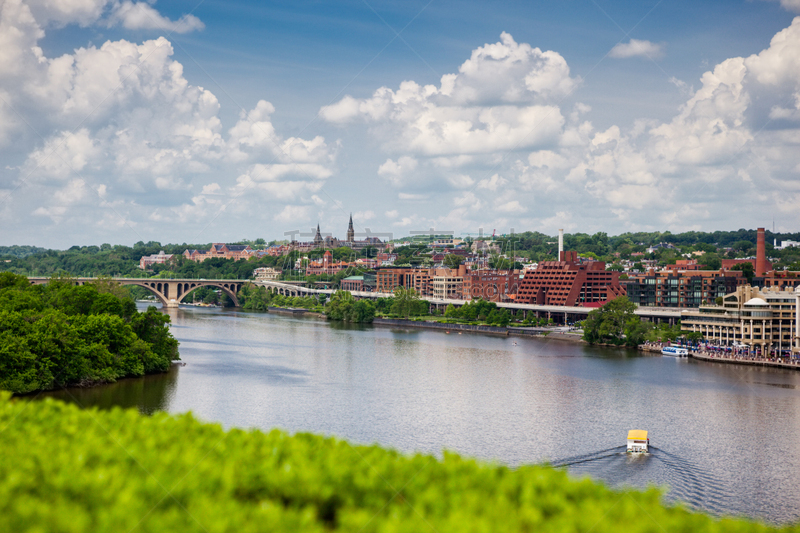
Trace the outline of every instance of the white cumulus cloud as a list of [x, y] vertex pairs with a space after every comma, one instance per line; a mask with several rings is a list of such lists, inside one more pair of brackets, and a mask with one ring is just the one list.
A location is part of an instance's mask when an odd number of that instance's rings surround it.
[[644, 40], [632, 39], [626, 43], [620, 43], [613, 47], [609, 53], [609, 57], [616, 58], [645, 57], [653, 59], [662, 57], [664, 53], [664, 45]]
[[157, 10], [144, 1], [136, 2], [126, 0], [122, 2], [115, 2], [107, 21], [108, 26], [120, 25], [127, 29], [135, 30], [146, 29], [153, 29], [171, 32], [184, 33], [197, 30], [201, 30], [205, 27], [202, 21], [194, 15], [189, 14], [183, 15], [180, 19], [173, 21], [159, 14]]
[[[188, 82], [181, 64], [173, 59], [173, 45], [165, 36], [136, 43], [124, 39], [76, 48], [73, 52], [49, 58], [39, 45], [47, 32], [69, 24], [181, 32], [203, 28], [198, 18], [188, 15], [174, 22], [158, 13], [152, 2], [85, 0], [4, 0], [0, 6], [0, 153], [21, 159], [12, 193], [18, 200], [3, 207], [3, 217], [19, 213], [35, 213], [76, 229], [110, 217], [129, 229], [136, 226], [135, 220], [157, 223], [211, 220], [236, 198], [238, 210], [229, 211], [233, 217], [272, 204], [316, 205], [317, 194], [333, 172], [336, 154], [319, 135], [310, 139], [280, 135], [270, 120], [275, 107], [262, 99], [226, 132], [219, 117], [220, 105], [213, 92]], [[119, 224], [107, 223], [108, 231]]]

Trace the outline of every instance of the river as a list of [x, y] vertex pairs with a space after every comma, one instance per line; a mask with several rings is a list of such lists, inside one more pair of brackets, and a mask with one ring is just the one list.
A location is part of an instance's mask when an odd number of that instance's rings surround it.
[[[590, 476], [616, 486], [669, 486], [668, 499], [717, 514], [747, 515], [775, 523], [797, 521], [800, 516], [800, 447], [800, 373], [788, 370], [736, 366], [641, 354], [635, 351], [592, 347], [560, 341], [331, 324], [323, 320], [229, 310], [188, 307], [166, 311], [172, 316], [172, 332], [179, 340], [182, 365], [167, 374], [127, 380], [107, 386], [47, 393], [88, 407], [135, 406], [145, 413], [161, 410], [176, 413], [192, 411], [198, 418], [228, 427], [281, 429], [332, 435], [358, 443], [376, 443], [408, 452], [420, 451], [437, 455], [444, 449], [513, 466], [546, 461], [568, 468], [574, 476]], [[626, 457], [623, 447], [628, 429], [648, 429], [653, 453], [639, 458]]]

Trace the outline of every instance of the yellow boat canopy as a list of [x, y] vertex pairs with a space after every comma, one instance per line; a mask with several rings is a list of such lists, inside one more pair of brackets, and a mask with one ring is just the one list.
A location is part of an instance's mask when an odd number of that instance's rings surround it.
[[629, 430], [627, 438], [629, 440], [647, 440], [648, 436], [648, 432], [645, 430]]

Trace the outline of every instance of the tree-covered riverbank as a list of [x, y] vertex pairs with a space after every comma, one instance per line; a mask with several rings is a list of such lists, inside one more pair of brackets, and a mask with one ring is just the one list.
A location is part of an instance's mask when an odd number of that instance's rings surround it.
[[[741, 519], [719, 519], [662, 503], [659, 491], [616, 491], [588, 479], [572, 480], [565, 471], [545, 466], [524, 466], [513, 470], [445, 453], [442, 459], [424, 455], [405, 455], [376, 446], [353, 445], [345, 441], [302, 433], [292, 436], [276, 429], [268, 433], [235, 429], [226, 432], [218, 424], [204, 424], [187, 415], [171, 416], [160, 412], [149, 418], [131, 410], [89, 411], [53, 400], [30, 403], [12, 400], [0, 392], [0, 427], [4, 428], [0, 446], [0, 530], [68, 532], [95, 531], [189, 532], [256, 531], [458, 532], [581, 531], [605, 532], [684, 531], [781, 531], [761, 524]], [[782, 531], [798, 531], [795, 525]]]
[[177, 342], [168, 330], [169, 317], [152, 307], [143, 313], [137, 311], [134, 301], [125, 295], [125, 289], [108, 280], [76, 287], [68, 278], [54, 278], [46, 285], [31, 285], [26, 277], [0, 272], [0, 389], [21, 393], [78, 385], [83, 386], [113, 381], [120, 378], [167, 371], [172, 361], [179, 359]]

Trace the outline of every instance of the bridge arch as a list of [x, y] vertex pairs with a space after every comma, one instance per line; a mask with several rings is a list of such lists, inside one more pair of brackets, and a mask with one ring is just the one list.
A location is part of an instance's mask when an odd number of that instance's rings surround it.
[[215, 287], [220, 289], [230, 297], [236, 307], [240, 306], [237, 294], [243, 285], [241, 282], [217, 282], [195, 281], [183, 281], [177, 283], [176, 289], [177, 293], [176, 302], [181, 303], [187, 295], [197, 288], [202, 287]]
[[125, 285], [133, 285], [142, 287], [149, 290], [152, 294], [156, 296], [157, 298], [165, 308], [170, 306], [170, 303], [168, 299], [168, 293], [164, 294], [161, 290], [161, 283], [153, 282], [152, 283], [146, 282], [127, 282], [121, 281], [120, 284]]
[[242, 282], [228, 281], [170, 280], [171, 279], [155, 280], [127, 280], [119, 279], [120, 284], [125, 285], [133, 285], [142, 287], [147, 289], [157, 297], [164, 307], [175, 307], [179, 305], [190, 292], [199, 287], [212, 287], [219, 288], [230, 297], [236, 307], [240, 306], [237, 294], [243, 284]]

